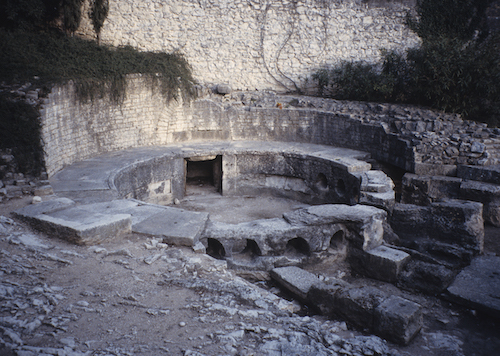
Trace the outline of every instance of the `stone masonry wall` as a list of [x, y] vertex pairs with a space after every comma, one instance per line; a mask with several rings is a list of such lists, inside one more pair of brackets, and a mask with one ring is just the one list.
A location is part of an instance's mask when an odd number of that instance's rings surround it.
[[173, 102], [168, 103], [158, 94], [153, 93], [139, 75], [130, 78], [125, 101], [120, 105], [102, 99], [87, 103], [79, 103], [75, 98], [74, 88], [71, 84], [54, 88], [42, 105], [42, 133], [46, 158], [47, 172], [50, 176], [67, 165], [105, 153], [127, 148], [164, 145], [183, 142], [229, 140], [254, 140], [296, 142], [320, 144], [357, 149], [370, 153], [373, 158], [392, 164], [411, 172], [422, 174], [454, 175], [457, 164], [484, 165], [500, 163], [500, 129], [488, 129], [485, 125], [461, 120], [459, 116], [436, 112], [416, 107], [385, 104], [347, 102], [311, 97], [277, 95], [273, 92], [235, 92], [224, 96], [215, 94], [207, 89], [200, 88], [201, 97], [191, 103]]
[[[147, 51], [179, 51], [184, 54], [193, 68], [195, 76], [199, 82], [217, 84], [226, 83], [239, 90], [269, 89], [285, 91], [307, 86], [306, 79], [318, 68], [335, 64], [343, 60], [362, 60], [373, 63], [379, 59], [381, 48], [403, 50], [418, 44], [418, 38], [404, 26], [405, 13], [412, 7], [412, 0], [375, 1], [336, 0], [175, 0], [166, 2], [162, 0], [110, 0], [110, 10], [101, 32], [102, 43], [118, 46], [128, 45]], [[83, 12], [85, 17], [78, 33], [89, 38], [95, 37], [88, 15], [88, 1]]]

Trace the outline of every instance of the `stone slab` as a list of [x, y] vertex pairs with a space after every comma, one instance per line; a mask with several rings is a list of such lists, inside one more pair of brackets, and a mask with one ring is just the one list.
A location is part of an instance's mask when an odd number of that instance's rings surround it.
[[65, 209], [41, 214], [31, 217], [29, 221], [31, 225], [41, 231], [53, 236], [81, 245], [89, 245], [98, 244], [126, 233], [131, 232], [131, 218], [129, 214], [103, 214], [89, 211], [76, 207]]
[[338, 223], [348, 224], [353, 227], [356, 233], [350, 235], [351, 242], [358, 248], [367, 251], [381, 245], [383, 241], [383, 236], [384, 230], [383, 225], [386, 220], [387, 214], [384, 210], [369, 206], [361, 205], [356, 205], [352, 206], [340, 204], [324, 204], [296, 210], [282, 215], [291, 225], [328, 225]]
[[457, 176], [461, 178], [470, 180], [479, 181], [496, 184], [500, 184], [500, 165], [493, 165], [489, 166], [457, 166]]
[[279, 283], [279, 284], [302, 300], [306, 300], [308, 292], [312, 286], [320, 282], [319, 278], [315, 275], [298, 267], [292, 266], [290, 267], [284, 267], [276, 268], [271, 271], [271, 277]]
[[496, 256], [481, 256], [476, 258], [472, 261], [471, 265], [462, 270], [451, 285], [447, 290], [451, 299], [452, 299], [471, 308], [477, 309], [500, 318], [500, 257]]
[[132, 231], [138, 233], [161, 237], [165, 243], [188, 246], [194, 246], [199, 240], [201, 234], [205, 228], [208, 220], [208, 213], [200, 212], [195, 212], [174, 208], [165, 207], [165, 210], [137, 223], [132, 226]]
[[423, 318], [422, 309], [420, 305], [409, 300], [393, 295], [380, 304], [375, 310], [375, 330], [376, 334], [396, 343], [406, 345], [419, 333], [423, 325]]
[[60, 210], [69, 208], [74, 206], [76, 204], [73, 200], [66, 198], [56, 198], [40, 203], [36, 204], [28, 205], [20, 209], [13, 212], [15, 216], [21, 219], [28, 221], [29, 219], [39, 215], [54, 212]]
[[79, 208], [92, 212], [98, 212], [104, 214], [130, 214], [131, 216], [133, 226], [151, 217], [152, 216], [165, 211], [171, 208], [146, 203], [132, 199], [122, 199], [118, 200], [114, 200], [106, 202], [82, 205]]

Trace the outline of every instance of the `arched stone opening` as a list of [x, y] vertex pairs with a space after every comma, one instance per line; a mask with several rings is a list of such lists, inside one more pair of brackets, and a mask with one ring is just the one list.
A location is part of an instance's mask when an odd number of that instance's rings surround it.
[[250, 257], [262, 256], [262, 252], [256, 241], [251, 239], [247, 239], [246, 241], [246, 245], [243, 251], [242, 250], [242, 254], [246, 254]]
[[285, 254], [290, 255], [294, 255], [309, 256], [311, 252], [310, 249], [309, 243], [304, 239], [300, 237], [296, 237], [289, 240], [286, 245]]
[[226, 252], [224, 246], [217, 239], [209, 238], [207, 240], [208, 247], [207, 245], [207, 251], [206, 249], [207, 254], [214, 258], [219, 259], [224, 259], [226, 256]]
[[339, 231], [335, 232], [330, 240], [329, 248], [333, 250], [337, 250], [342, 249], [345, 245], [346, 241], [345, 238], [345, 234], [344, 230], [337, 230]]

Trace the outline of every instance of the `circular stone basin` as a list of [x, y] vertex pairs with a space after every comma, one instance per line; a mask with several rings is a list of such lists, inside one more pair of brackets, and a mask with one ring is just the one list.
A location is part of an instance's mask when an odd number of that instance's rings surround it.
[[309, 206], [309, 205], [291, 199], [268, 196], [225, 197], [217, 193], [212, 193], [201, 195], [188, 195], [176, 205], [172, 206], [191, 211], [201, 211], [209, 213], [211, 220], [231, 224], [236, 224], [255, 220], [264, 219], [280, 218], [286, 212]]

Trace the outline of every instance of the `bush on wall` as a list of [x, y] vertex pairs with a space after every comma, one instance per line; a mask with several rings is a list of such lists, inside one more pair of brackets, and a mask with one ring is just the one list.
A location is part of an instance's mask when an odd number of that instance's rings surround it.
[[500, 32], [488, 34], [485, 12], [492, 0], [419, 0], [416, 6], [417, 17], [408, 15], [407, 24], [422, 40], [422, 46], [408, 50], [405, 54], [382, 51], [383, 64], [373, 65], [359, 62], [355, 63], [344, 63], [330, 70], [324, 69], [317, 72], [312, 77], [318, 81], [320, 94], [340, 99], [396, 102], [423, 105], [450, 112], [460, 113], [464, 118], [487, 123], [494, 127], [500, 125]]

